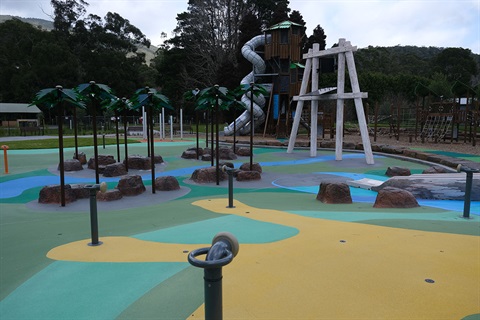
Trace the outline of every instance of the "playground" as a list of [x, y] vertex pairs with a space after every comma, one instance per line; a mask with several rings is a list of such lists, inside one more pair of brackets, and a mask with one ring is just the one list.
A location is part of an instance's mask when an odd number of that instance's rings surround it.
[[[1, 174], [0, 183], [0, 262], [0, 319], [203, 319], [204, 313], [203, 271], [189, 264], [186, 257], [191, 250], [211, 246], [212, 238], [220, 231], [230, 232], [238, 238], [241, 250], [231, 263], [223, 268], [223, 314], [226, 319], [377, 319], [477, 319], [480, 315], [480, 201], [472, 201], [469, 220], [462, 217], [464, 201], [444, 200], [418, 200], [420, 207], [405, 209], [387, 209], [373, 208], [377, 192], [351, 187], [353, 204], [327, 204], [315, 199], [320, 183], [327, 180], [346, 181], [367, 178], [386, 181], [385, 171], [392, 166], [405, 167], [418, 174], [435, 164], [374, 152], [374, 164], [366, 164], [363, 153], [344, 149], [342, 161], [335, 160], [334, 149], [319, 149], [316, 157], [311, 157], [307, 149], [298, 147], [292, 154], [280, 147], [258, 146], [254, 147], [254, 161], [262, 165], [261, 181], [234, 181], [234, 208], [228, 208], [228, 182], [200, 184], [191, 180], [194, 169], [211, 166], [207, 161], [182, 159], [181, 152], [196, 145], [194, 139], [155, 142], [155, 152], [163, 157], [164, 163], [157, 165], [156, 176], [174, 176], [179, 182], [180, 190], [151, 192], [148, 186], [152, 183], [149, 169], [128, 172], [141, 175], [147, 190], [140, 195], [109, 202], [97, 201], [100, 246], [90, 246], [89, 200], [80, 199], [65, 206], [38, 203], [39, 190], [45, 185], [58, 183], [58, 150], [9, 150], [10, 174]], [[95, 183], [94, 170], [86, 168], [78, 172], [66, 172], [66, 184]], [[480, 156], [450, 152], [447, 156], [479, 165]], [[147, 148], [145, 142], [128, 146], [130, 154], [145, 154]], [[248, 157], [239, 157], [231, 163], [237, 168], [248, 161]], [[102, 178], [111, 190], [119, 178]], [[106, 146], [100, 154], [115, 154], [115, 146]], [[91, 157], [94, 148], [85, 146], [79, 150]], [[423, 151], [439, 155], [448, 153], [429, 149]], [[65, 149], [66, 157], [73, 156], [74, 149]]]

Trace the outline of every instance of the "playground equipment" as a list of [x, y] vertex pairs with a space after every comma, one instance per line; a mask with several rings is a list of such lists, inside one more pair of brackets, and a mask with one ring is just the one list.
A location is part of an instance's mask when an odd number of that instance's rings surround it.
[[3, 149], [4, 161], [4, 173], [7, 174], [9, 173], [8, 166], [8, 161], [7, 150], [10, 148], [6, 145], [2, 145], [0, 148]]
[[228, 204], [227, 208], [235, 208], [235, 206], [233, 206], [233, 177], [235, 170], [225, 165], [222, 166], [222, 171], [227, 173], [228, 177], [228, 195], [229, 197]]
[[[247, 85], [255, 81], [255, 74], [261, 74], [265, 72], [266, 65], [264, 61], [255, 51], [256, 48], [265, 44], [265, 35], [260, 35], [253, 38], [244, 45], [241, 50], [242, 54], [247, 60], [253, 64], [253, 71], [243, 78], [241, 82], [242, 85]], [[249, 108], [251, 104], [251, 93], [247, 93], [242, 96], [241, 100], [245, 105], [246, 110], [233, 122], [228, 126], [224, 128], [225, 135], [232, 135], [235, 127], [241, 135], [250, 133], [251, 127], [250, 119], [251, 119]], [[253, 96], [253, 107], [254, 127], [260, 126], [265, 120], [265, 114], [262, 109], [265, 104], [265, 99], [263, 95]]]
[[[343, 134], [344, 99], [353, 99], [354, 101], [367, 164], [374, 164], [373, 155], [369, 138], [367, 125], [363, 107], [362, 98], [367, 98], [368, 94], [360, 90], [353, 54], [358, 49], [344, 39], [339, 39], [339, 47], [323, 50], [319, 50], [319, 44], [314, 44], [313, 49], [303, 56], [307, 60], [301, 86], [299, 95], [293, 97], [293, 101], [298, 101], [289, 141], [287, 153], [292, 153], [297, 135], [304, 104], [305, 101], [311, 101], [311, 113], [310, 156], [315, 157], [317, 153], [317, 133], [318, 111], [318, 101], [325, 100], [337, 100], [336, 117], [336, 147], [335, 160], [342, 160]], [[323, 90], [318, 88], [319, 66], [319, 58], [333, 55], [337, 55], [338, 67], [336, 94], [324, 94]], [[351, 83], [352, 93], [345, 93], [345, 63], [347, 64]], [[311, 88], [312, 92], [307, 94], [307, 89], [309, 82], [311, 75]]]
[[[192, 251], [188, 256], [188, 260], [191, 265], [204, 269], [204, 287], [205, 309], [205, 320], [221, 320], [223, 316], [222, 285], [222, 267], [230, 263], [238, 253], [239, 249], [239, 245], [238, 241], [234, 235], [228, 232], [221, 232], [216, 234], [212, 241], [212, 246], [209, 248], [202, 248]], [[196, 258], [201, 255], [206, 255], [206, 260], [200, 260]]]
[[480, 169], [475, 169], [464, 166], [463, 167], [460, 163], [457, 167], [457, 171], [460, 172], [465, 172], [466, 174], [466, 179], [465, 196], [464, 203], [463, 218], [469, 218], [470, 216], [471, 195], [473, 179], [473, 173], [480, 173]]
[[92, 241], [87, 245], [92, 246], [98, 246], [103, 243], [99, 240], [98, 225], [97, 208], [97, 202], [96, 195], [98, 191], [103, 193], [107, 191], [107, 186], [105, 182], [100, 183], [102, 184], [85, 185], [84, 188], [89, 190], [90, 194], [90, 213], [91, 233], [91, 237]]
[[[291, 116], [290, 104], [292, 97], [298, 93], [304, 66], [300, 64], [302, 43], [305, 31], [304, 26], [290, 21], [284, 21], [266, 29], [264, 34], [254, 37], [242, 47], [242, 55], [253, 64], [253, 71], [241, 80], [241, 84], [260, 83], [271, 93], [269, 97], [258, 96], [254, 98], [254, 128], [257, 128], [264, 123], [263, 137], [268, 131], [281, 138], [286, 135]], [[250, 133], [250, 111], [248, 109], [224, 130], [225, 135], [231, 135], [235, 130], [242, 135]], [[241, 97], [246, 106], [250, 106], [250, 93]], [[264, 52], [260, 53], [254, 50], [260, 46], [264, 46]], [[263, 58], [259, 55], [263, 54]]]

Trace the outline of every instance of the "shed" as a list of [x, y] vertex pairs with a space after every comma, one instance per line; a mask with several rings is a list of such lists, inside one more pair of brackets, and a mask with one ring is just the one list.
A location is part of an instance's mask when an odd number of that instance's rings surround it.
[[18, 127], [35, 126], [39, 126], [38, 115], [43, 113], [38, 107], [34, 105], [30, 106], [26, 103], [0, 103], [0, 117], [2, 126], [7, 127]]

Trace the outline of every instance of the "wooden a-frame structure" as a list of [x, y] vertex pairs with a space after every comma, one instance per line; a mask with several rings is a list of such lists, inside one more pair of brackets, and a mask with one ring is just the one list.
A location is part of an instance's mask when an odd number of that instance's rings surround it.
[[[369, 138], [366, 120], [362, 102], [362, 98], [367, 98], [368, 94], [360, 91], [359, 84], [353, 54], [357, 49], [344, 39], [339, 39], [339, 46], [325, 50], [319, 50], [319, 44], [314, 44], [312, 48], [303, 57], [306, 61], [305, 70], [303, 76], [299, 95], [293, 97], [293, 101], [298, 101], [287, 150], [287, 153], [292, 153], [294, 147], [304, 103], [304, 101], [311, 101], [311, 111], [310, 156], [314, 158], [317, 154], [317, 131], [318, 109], [318, 101], [325, 100], [337, 100], [336, 117], [336, 133], [335, 160], [342, 160], [343, 132], [344, 99], [354, 99], [355, 106], [362, 140], [366, 160], [367, 164], [374, 164], [373, 155]], [[338, 54], [337, 60], [338, 70], [336, 94], [325, 94], [335, 88], [327, 90], [319, 90], [318, 86], [319, 58]], [[347, 65], [352, 89], [352, 93], [345, 93], [345, 61]], [[308, 85], [311, 74], [311, 93], [306, 92]]]

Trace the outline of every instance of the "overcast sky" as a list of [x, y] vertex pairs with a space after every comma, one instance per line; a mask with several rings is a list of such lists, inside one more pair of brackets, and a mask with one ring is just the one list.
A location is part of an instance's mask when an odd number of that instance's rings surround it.
[[[314, 28], [319, 25], [323, 28], [327, 37], [327, 49], [341, 38], [345, 38], [358, 47], [407, 45], [445, 47], [459, 47], [471, 49], [475, 53], [480, 54], [480, 0], [311, 0], [290, 0], [290, 9], [300, 11], [307, 24], [307, 35], [311, 35]], [[118, 13], [137, 27], [150, 39], [153, 45], [159, 45], [162, 41], [160, 34], [164, 31], [169, 37], [176, 24], [176, 14], [187, 10], [188, 0], [85, 0], [90, 4], [87, 9], [89, 13], [94, 13], [102, 17], [109, 11]], [[0, 0], [0, 14], [39, 18], [50, 20], [53, 11], [49, 0]]]

